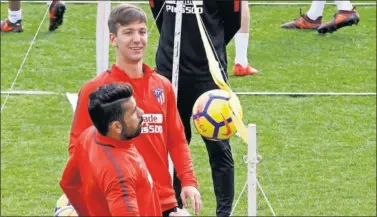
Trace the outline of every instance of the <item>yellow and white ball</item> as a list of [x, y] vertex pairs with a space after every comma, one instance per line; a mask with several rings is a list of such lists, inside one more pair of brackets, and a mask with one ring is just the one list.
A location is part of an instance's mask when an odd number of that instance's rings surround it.
[[56, 213], [55, 211], [54, 217], [67, 216], [78, 216], [77, 212], [75, 210], [72, 206], [66, 206], [58, 210], [57, 211]]
[[218, 89], [214, 89], [216, 90], [211, 90], [204, 93], [197, 99], [193, 107], [192, 114], [193, 123], [199, 134], [207, 139], [216, 141], [228, 139], [237, 132], [237, 130], [231, 115], [232, 113], [231, 106], [234, 110], [234, 114], [241, 118], [242, 118], [242, 109], [239, 101], [236, 95], [232, 95], [228, 92], [224, 90]]
[[60, 209], [62, 208], [70, 205], [70, 203], [68, 199], [64, 193], [57, 201], [56, 204], [54, 213], [55, 212], [56, 212]]

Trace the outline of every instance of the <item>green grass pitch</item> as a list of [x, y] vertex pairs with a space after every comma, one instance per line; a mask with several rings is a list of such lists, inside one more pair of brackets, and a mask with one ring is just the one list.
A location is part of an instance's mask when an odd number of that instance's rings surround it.
[[[282, 96], [240, 96], [246, 123], [257, 124], [259, 152], [265, 159], [258, 167], [257, 177], [277, 215], [316, 216], [376, 216], [376, 96], [355, 96], [288, 97]], [[357, 9], [361, 17], [360, 25], [342, 29], [335, 33], [322, 36], [310, 31], [282, 30], [279, 25], [299, 16], [299, 6], [252, 6], [250, 38], [248, 53], [249, 61], [261, 72], [258, 76], [238, 78], [233, 76], [231, 70], [234, 59], [234, 43], [229, 43], [228, 50], [230, 83], [234, 91], [319, 92], [376, 92], [376, 7], [359, 6]], [[68, 157], [67, 148], [72, 113], [70, 104], [64, 95], [42, 96], [10, 95], [1, 115], [1, 215], [52, 216], [56, 201], [62, 193], [59, 187], [58, 182]], [[63, 26], [53, 33], [48, 32], [48, 19], [44, 22], [19, 77], [15, 83], [14, 90], [39, 90], [60, 92], [77, 92], [84, 82], [95, 75], [95, 30], [96, 6], [92, 4], [67, 4], [67, 10]], [[46, 5], [22, 3], [24, 32], [19, 34], [1, 34], [1, 89], [6, 91], [10, 88], [32, 39], [45, 13]], [[199, 180], [203, 203], [202, 216], [215, 216], [215, 201], [206, 148], [194, 129], [194, 135], [191, 147], [195, 170]], [[235, 164], [236, 201], [245, 183], [247, 167], [242, 161], [247, 152], [246, 145], [235, 136], [231, 141]], [[151, 31], [145, 62], [153, 66], [159, 33], [155, 28]], [[271, 212], [259, 189], [257, 199], [258, 216], [272, 216]], [[234, 214], [238, 216], [247, 215], [247, 195], [243, 194]], [[332, 6], [327, 6], [324, 15], [324, 21], [330, 20], [337, 9]], [[1, 19], [7, 17], [7, 3], [1, 3]], [[150, 19], [149, 28], [153, 22], [149, 8], [144, 5]], [[114, 61], [114, 52], [110, 49], [111, 61]], [[6, 95], [1, 96], [2, 106]], [[306, 11], [309, 6], [304, 6], [301, 10]]]

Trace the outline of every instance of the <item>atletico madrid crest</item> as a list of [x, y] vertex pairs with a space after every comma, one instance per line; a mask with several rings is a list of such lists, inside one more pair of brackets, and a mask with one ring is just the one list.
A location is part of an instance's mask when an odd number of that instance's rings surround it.
[[165, 96], [163, 90], [164, 89], [159, 88], [155, 88], [153, 91], [154, 94], [158, 102], [162, 105], [164, 104], [165, 100]]

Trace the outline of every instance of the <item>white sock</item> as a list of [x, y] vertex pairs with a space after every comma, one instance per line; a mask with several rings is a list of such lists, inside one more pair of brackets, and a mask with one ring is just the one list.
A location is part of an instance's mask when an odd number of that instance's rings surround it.
[[311, 20], [315, 20], [319, 17], [322, 16], [323, 12], [326, 2], [327, 1], [312, 1], [311, 6], [309, 10], [306, 14]]
[[8, 19], [11, 23], [15, 23], [20, 20], [22, 19], [22, 11], [21, 9], [17, 11], [11, 11], [9, 8], [8, 11]]
[[350, 1], [335, 1], [335, 3], [337, 7], [338, 10], [350, 11], [354, 8], [353, 7]]
[[248, 64], [247, 54], [249, 37], [249, 33], [236, 33], [234, 37], [235, 37], [235, 54], [236, 52], [235, 59], [235, 64], [237, 63], [241, 65], [242, 67], [246, 67]]

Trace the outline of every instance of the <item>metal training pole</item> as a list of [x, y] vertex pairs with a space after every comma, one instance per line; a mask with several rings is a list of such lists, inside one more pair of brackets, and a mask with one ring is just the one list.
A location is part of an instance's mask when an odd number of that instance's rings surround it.
[[257, 142], [256, 125], [254, 124], [249, 124], [248, 127], [248, 140], [249, 138], [248, 145], [248, 155], [247, 159], [248, 167], [247, 165], [248, 171], [247, 175], [248, 189], [248, 216], [257, 216], [257, 183], [256, 176], [257, 178], [257, 169], [256, 171], [257, 163]]
[[[178, 87], [179, 67], [180, 48], [181, 36], [182, 16], [183, 5], [183, 1], [176, 1], [176, 15], [175, 26], [174, 47], [173, 56], [172, 77], [172, 84], [173, 86], [176, 99], [177, 101], [178, 95]], [[174, 166], [171, 159], [170, 155], [168, 156], [169, 160], [169, 171], [172, 179], [173, 181], [174, 170]]]
[[108, 69], [109, 65], [109, 31], [107, 23], [111, 10], [111, 2], [109, 1], [98, 1], [97, 5], [97, 9], [96, 32], [96, 70], [97, 74], [104, 71]]

